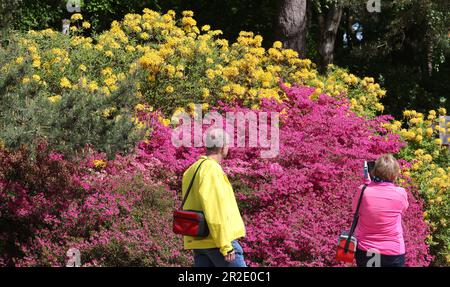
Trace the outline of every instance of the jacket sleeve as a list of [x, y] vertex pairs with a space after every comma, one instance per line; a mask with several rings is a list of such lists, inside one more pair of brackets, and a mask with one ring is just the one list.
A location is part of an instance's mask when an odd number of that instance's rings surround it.
[[226, 209], [227, 203], [223, 195], [224, 185], [228, 184], [224, 179], [223, 173], [218, 167], [208, 166], [204, 171], [203, 176], [200, 177], [200, 181], [199, 192], [201, 205], [209, 228], [210, 234], [216, 245], [220, 248], [220, 252], [225, 256], [229, 251], [233, 250], [232, 244], [229, 240], [230, 236], [228, 234], [229, 227], [227, 225], [227, 218]]
[[406, 210], [407, 210], [409, 206], [408, 195], [405, 189], [402, 188], [402, 194], [404, 199], [402, 213], [406, 212]]

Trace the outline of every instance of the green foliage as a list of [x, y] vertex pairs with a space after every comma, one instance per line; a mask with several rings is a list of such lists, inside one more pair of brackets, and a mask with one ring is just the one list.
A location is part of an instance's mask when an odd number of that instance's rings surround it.
[[[128, 150], [133, 147], [137, 139], [142, 136], [136, 129], [131, 117], [137, 101], [135, 96], [136, 86], [133, 79], [129, 77], [118, 82], [116, 89], [108, 94], [94, 93], [87, 88], [81, 88], [89, 84], [85, 78], [74, 79], [74, 75], [84, 72], [78, 70], [81, 62], [99, 64], [102, 60], [91, 54], [84, 54], [78, 49], [70, 47], [71, 38], [59, 33], [52, 33], [47, 36], [40, 35], [36, 36], [28, 35], [23, 38], [12, 39], [12, 43], [5, 49], [0, 49], [0, 64], [3, 68], [0, 77], [0, 108], [2, 112], [0, 118], [1, 138], [5, 146], [11, 148], [16, 148], [23, 144], [34, 146], [40, 139], [44, 139], [54, 148], [70, 155], [80, 150], [86, 145], [91, 145], [96, 147], [110, 155]], [[33, 52], [35, 48], [41, 50], [41, 56], [34, 55], [27, 59], [22, 55], [33, 54], [27, 48]], [[61, 81], [64, 77], [71, 82], [71, 88], [62, 87]], [[42, 61], [47, 68], [39, 69], [35, 67]], [[47, 60], [54, 56], [52, 64]], [[50, 64], [55, 70], [49, 70]]]
[[[350, 67], [352, 73], [373, 75], [388, 91], [389, 96], [385, 98], [383, 102], [387, 108], [386, 111], [396, 116], [400, 116], [403, 109], [416, 109], [423, 112], [443, 105], [449, 108], [450, 102], [444, 100], [448, 92], [448, 74], [450, 67], [448, 60], [450, 53], [450, 42], [448, 36], [448, 29], [450, 22], [449, 1], [442, 1], [397, 0], [399, 1], [382, 1], [381, 13], [369, 13], [364, 5], [349, 5], [345, 11], [338, 38], [342, 40], [344, 33], [351, 35], [353, 40], [346, 45], [338, 42], [336, 60], [338, 65]], [[362, 24], [363, 41], [356, 41], [354, 33], [350, 30], [353, 23], [358, 23]]]
[[60, 30], [61, 28], [62, 20], [68, 13], [65, 8], [66, 1], [62, 0], [50, 1], [52, 0], [42, 0], [38, 1], [28, 0], [18, 0], [16, 1], [6, 0], [6, 3], [10, 3], [10, 7], [8, 15], [9, 21], [4, 24], [10, 28], [25, 31], [31, 28], [43, 28], [52, 26]]
[[[165, 12], [170, 9], [180, 13], [185, 10], [199, 11], [197, 19], [201, 24], [209, 24], [224, 31], [224, 35], [229, 39], [235, 38], [242, 30], [255, 32], [264, 35], [265, 45], [270, 45], [275, 39], [274, 35], [277, 10], [277, 0], [264, 0], [258, 1], [242, 0], [220, 1], [216, 0], [210, 1], [154, 0], [131, 1], [113, 0], [81, 0], [81, 12], [92, 24], [93, 31], [98, 33], [109, 28], [112, 21], [122, 18], [125, 14], [139, 12], [144, 8]], [[5, 21], [10, 28], [22, 31], [26, 31], [30, 29], [40, 29], [51, 28], [61, 30], [62, 19], [70, 17], [70, 13], [65, 9], [66, 0], [42, 0], [38, 1], [28, 0], [13, 0], [6, 0], [11, 3], [8, 7], [12, 21]], [[6, 14], [6, 9], [0, 10], [0, 14]]]

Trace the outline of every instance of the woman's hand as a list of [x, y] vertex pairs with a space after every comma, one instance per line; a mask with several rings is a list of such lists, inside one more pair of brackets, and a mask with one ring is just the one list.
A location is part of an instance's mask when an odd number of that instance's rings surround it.
[[225, 257], [225, 261], [229, 262], [229, 263], [234, 261], [235, 259], [235, 252], [233, 249], [232, 251], [228, 253]]

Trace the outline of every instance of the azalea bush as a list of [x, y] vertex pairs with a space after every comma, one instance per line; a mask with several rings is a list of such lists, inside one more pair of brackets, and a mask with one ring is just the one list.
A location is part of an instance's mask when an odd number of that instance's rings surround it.
[[191, 259], [185, 252], [180, 252], [181, 239], [171, 232], [171, 215], [173, 210], [174, 196], [157, 178], [165, 179], [160, 163], [147, 158], [145, 163], [140, 164], [136, 156], [125, 158], [120, 157], [106, 165], [106, 155], [90, 151], [83, 161], [76, 163], [64, 159], [62, 154], [49, 151], [45, 145], [39, 144], [37, 153], [37, 159], [33, 159], [30, 152], [23, 149], [13, 152], [2, 150], [0, 154], [0, 239], [0, 266], [64, 266], [67, 261], [66, 253], [71, 247], [81, 250], [81, 259], [84, 266], [187, 266]]
[[[350, 205], [351, 198], [362, 183], [362, 168], [364, 160], [374, 159], [380, 155], [389, 152], [396, 153], [405, 145], [400, 136], [382, 127], [392, 119], [384, 115], [370, 120], [359, 117], [351, 111], [351, 103], [325, 95], [314, 96], [315, 88], [297, 87], [292, 89], [284, 87], [287, 99], [284, 103], [266, 98], [255, 112], [280, 112], [280, 155], [273, 159], [261, 160], [259, 148], [233, 148], [223, 165], [234, 186], [247, 229], [247, 237], [242, 241], [249, 265], [254, 266], [334, 266], [339, 265], [334, 259], [336, 240], [341, 231], [349, 228], [352, 217]], [[164, 165], [176, 175], [167, 183], [175, 191], [179, 191], [182, 173], [204, 150], [191, 148], [175, 148], [170, 141], [172, 129], [153, 119], [154, 130], [150, 139], [138, 145], [142, 154], [162, 161]], [[423, 203], [414, 187], [403, 184], [408, 191], [410, 206], [404, 218], [405, 238], [407, 249], [407, 265], [412, 266], [427, 266], [432, 259], [426, 241], [429, 231], [423, 217]], [[251, 110], [234, 103], [215, 106], [219, 112], [245, 112]], [[411, 182], [410, 178], [402, 175], [404, 182]]]
[[[48, 31], [25, 38], [16, 39], [6, 50], [0, 49], [1, 59], [9, 61], [0, 78], [0, 88], [2, 99], [0, 106], [3, 112], [0, 118], [1, 133], [0, 138], [7, 147], [19, 147], [24, 144], [35, 146], [39, 140], [44, 139], [55, 149], [62, 151], [67, 155], [80, 151], [87, 144], [95, 146], [111, 155], [131, 149], [137, 140], [143, 136], [140, 129], [133, 123], [133, 109], [138, 102], [134, 94], [137, 85], [131, 77], [136, 77], [135, 73], [130, 74], [128, 80], [123, 72], [111, 78], [112, 70], [106, 68], [91, 74], [93, 78], [100, 78], [100, 73], [106, 77], [109, 84], [120, 81], [122, 85], [104, 89], [104, 94], [98, 93], [98, 84], [94, 81], [88, 81], [83, 74], [91, 68], [80, 63], [75, 64], [77, 56], [69, 57], [70, 43], [73, 39], [62, 36], [58, 32]], [[81, 77], [76, 80], [71, 76], [75, 70], [79, 71]], [[98, 62], [95, 54], [84, 55]], [[15, 52], [22, 56], [15, 57]]]
[[[359, 117], [350, 111], [351, 105], [347, 100], [340, 100], [324, 95], [314, 96], [315, 88], [300, 87], [292, 89], [284, 88], [288, 100], [281, 104], [275, 100], [264, 100], [257, 112], [281, 112], [280, 154], [277, 158], [261, 160], [259, 149], [235, 148], [230, 151], [230, 156], [222, 163], [235, 188], [247, 228], [247, 236], [243, 241], [249, 265], [254, 266], [335, 266], [339, 264], [334, 260], [336, 239], [342, 230], [348, 229], [352, 218], [350, 207], [351, 198], [362, 182], [362, 167], [364, 160], [369, 160], [388, 152], [397, 153], [404, 145], [399, 136], [382, 127], [390, 121], [390, 117], [380, 117], [370, 120]], [[170, 141], [171, 127], [166, 127], [158, 121], [152, 120], [157, 127], [149, 140], [140, 144], [141, 151], [151, 158], [159, 158], [176, 176], [168, 183], [175, 191], [180, 190], [181, 174], [204, 151], [191, 148], [175, 148]], [[426, 241], [428, 230], [422, 216], [422, 202], [415, 189], [406, 185], [409, 192], [410, 207], [404, 219], [405, 239], [408, 247], [407, 260], [408, 266], [426, 266], [432, 261]], [[245, 112], [250, 110], [234, 104], [216, 106], [220, 112], [233, 111]], [[405, 182], [409, 182], [410, 178], [404, 177]]]

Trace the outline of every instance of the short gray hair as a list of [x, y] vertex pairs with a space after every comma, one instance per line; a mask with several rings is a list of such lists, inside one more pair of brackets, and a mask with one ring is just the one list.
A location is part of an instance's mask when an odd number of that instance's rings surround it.
[[217, 128], [208, 131], [205, 138], [205, 142], [206, 148], [212, 150], [218, 148], [222, 148], [228, 145], [230, 142], [228, 133], [223, 129], [221, 128]]

